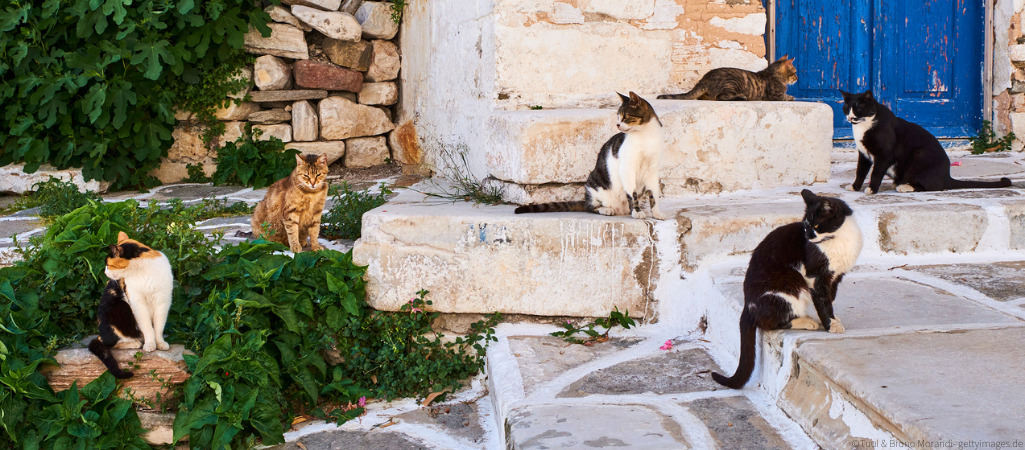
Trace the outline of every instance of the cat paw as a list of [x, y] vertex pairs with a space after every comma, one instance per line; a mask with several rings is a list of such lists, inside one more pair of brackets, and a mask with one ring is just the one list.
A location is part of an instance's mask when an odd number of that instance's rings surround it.
[[873, 195], [877, 192], [874, 190], [870, 187], [866, 187], [864, 191], [866, 195]]
[[153, 342], [147, 342], [142, 346], [142, 350], [146, 352], [151, 352], [155, 350], [157, 345]]
[[914, 187], [908, 184], [901, 184], [896, 187], [896, 191], [902, 193], [914, 192], [915, 191]]
[[163, 341], [158, 341], [156, 344], [156, 348], [160, 350], [169, 350], [169, 345], [167, 342]]
[[616, 211], [612, 208], [606, 207], [601, 207], [596, 209], [597, 213], [602, 215], [611, 216], [616, 215]]
[[638, 211], [634, 210], [631, 214], [632, 217], [636, 219], [644, 219], [648, 216], [642, 211]]
[[848, 185], [844, 185], [844, 189], [848, 191], [853, 191], [855, 190], [853, 186], [854, 185], [849, 184]]
[[312, 244], [311, 242], [310, 250], [313, 251], [319, 251], [325, 249], [319, 243], [313, 242]]
[[841, 322], [836, 318], [832, 318], [830, 322], [830, 326], [829, 333], [835, 333], [839, 334], [845, 332], [845, 328]]

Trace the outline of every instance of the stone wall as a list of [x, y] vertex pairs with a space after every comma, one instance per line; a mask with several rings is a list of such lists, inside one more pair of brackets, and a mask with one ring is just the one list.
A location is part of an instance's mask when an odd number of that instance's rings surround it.
[[208, 175], [214, 171], [213, 149], [240, 136], [248, 123], [262, 132], [261, 138], [275, 137], [304, 153], [326, 154], [330, 164], [337, 161], [346, 167], [361, 168], [383, 164], [392, 157], [387, 137], [394, 128], [392, 107], [399, 101], [399, 49], [394, 40], [400, 27], [392, 20], [390, 3], [355, 0], [284, 0], [281, 5], [269, 6], [271, 36], [264, 37], [254, 29], [245, 37], [245, 50], [257, 56], [253, 65], [245, 69], [244, 76], [251, 81], [250, 88], [233, 96], [240, 99], [248, 95], [249, 100], [217, 110], [216, 117], [227, 125], [225, 133], [208, 146], [201, 140], [203, 126], [191, 121], [188, 113], [180, 113], [181, 122], [174, 133], [175, 142], [155, 175], [164, 183], [179, 181], [187, 177], [187, 164], [201, 164]]
[[1013, 149], [1020, 152], [1025, 146], [1025, 0], [994, 0], [994, 31], [992, 104], [994, 129], [1000, 135], [1013, 131], [1017, 137]]

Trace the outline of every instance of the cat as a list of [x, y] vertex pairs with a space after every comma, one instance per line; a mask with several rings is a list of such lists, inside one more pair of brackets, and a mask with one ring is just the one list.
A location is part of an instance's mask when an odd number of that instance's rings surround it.
[[852, 125], [854, 138], [859, 154], [855, 180], [847, 189], [859, 192], [871, 167], [872, 173], [866, 194], [878, 193], [884, 174], [892, 177], [897, 191], [902, 193], [916, 191], [939, 191], [947, 189], [972, 188], [994, 188], [1009, 187], [1012, 181], [1005, 177], [997, 181], [966, 181], [953, 179], [950, 175], [950, 160], [937, 139], [921, 126], [895, 116], [889, 108], [875, 100], [871, 90], [858, 94], [841, 91], [844, 101], [843, 112]]
[[109, 279], [102, 295], [98, 313], [99, 337], [92, 340], [89, 345], [89, 350], [98, 357], [116, 378], [130, 378], [133, 372], [122, 371], [112, 353], [113, 348], [141, 348], [145, 351], [168, 350], [170, 346], [163, 340], [163, 331], [171, 304], [173, 287], [173, 276], [169, 261], [162, 253], [128, 237], [126, 233], [120, 231], [117, 244], [109, 247], [111, 254], [107, 259], [105, 272]]
[[729, 101], [793, 101], [794, 97], [786, 94], [787, 85], [797, 83], [797, 73], [796, 68], [793, 64], [794, 59], [788, 59], [785, 55], [757, 73], [737, 68], [717, 68], [710, 71], [703, 76], [691, 91], [680, 94], [670, 94], [658, 95], [658, 99], [710, 100]]
[[803, 221], [782, 226], [770, 232], [752, 253], [744, 282], [744, 306], [740, 319], [741, 348], [738, 367], [734, 375], [728, 378], [718, 373], [711, 374], [715, 382], [738, 390], [748, 381], [753, 371], [755, 359], [755, 330], [795, 329], [814, 330], [823, 328], [831, 333], [844, 333], [845, 327], [834, 315], [833, 306], [838, 286], [846, 272], [852, 268], [862, 249], [862, 235], [848, 205], [840, 199], [818, 196], [806, 189], [800, 192], [807, 206]]
[[328, 171], [326, 155], [309, 155], [296, 155], [297, 166], [288, 177], [279, 180], [269, 187], [264, 199], [256, 206], [251, 221], [253, 234], [257, 236], [262, 235], [262, 224], [267, 223], [269, 235], [265, 234], [262, 237], [268, 240], [287, 244], [292, 252], [300, 253], [309, 238], [309, 247], [313, 252], [323, 249], [319, 242], [320, 224], [328, 189], [326, 178]]
[[541, 212], [584, 211], [606, 215], [624, 215], [629, 213], [632, 217], [642, 219], [647, 217], [641, 206], [644, 196], [648, 197], [651, 216], [660, 220], [665, 218], [659, 207], [661, 192], [659, 172], [664, 144], [662, 124], [651, 104], [633, 92], [629, 92], [629, 96], [618, 94], [622, 103], [618, 110], [618, 128], [621, 132], [614, 135], [601, 147], [595, 167], [590, 173], [585, 184], [585, 197], [583, 201], [534, 204], [521, 206], [515, 209], [516, 214]]

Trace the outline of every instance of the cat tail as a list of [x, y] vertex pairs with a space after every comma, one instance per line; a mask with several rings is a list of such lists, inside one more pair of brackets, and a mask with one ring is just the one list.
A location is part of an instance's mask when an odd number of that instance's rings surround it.
[[697, 99], [706, 93], [706, 89], [697, 86], [693, 89], [685, 93], [677, 94], [665, 94], [657, 96], [657, 99], [666, 99], [689, 100]]
[[944, 188], [947, 189], [985, 188], [1001, 188], [1010, 187], [1012, 183], [1009, 178], [1004, 177], [997, 181], [977, 181], [949, 179]]
[[94, 338], [89, 344], [88, 349], [89, 347], [90, 352], [97, 356], [100, 360], [116, 378], [121, 379], [131, 378], [134, 374], [128, 371], [122, 371], [110, 348], [106, 345], [98, 338]]
[[713, 372], [712, 377], [716, 382], [727, 387], [735, 389], [741, 389], [750, 378], [753, 372], [755, 360], [756, 328], [754, 319], [749, 312], [748, 308], [745, 307], [741, 315], [740, 322], [741, 344], [739, 364], [735, 373], [732, 377], [728, 378], [718, 373]]
[[586, 202], [582, 201], [573, 201], [571, 202], [560, 202], [533, 204], [520, 206], [515, 209], [515, 214], [550, 212], [568, 212], [572, 211], [581, 212], [588, 212]]

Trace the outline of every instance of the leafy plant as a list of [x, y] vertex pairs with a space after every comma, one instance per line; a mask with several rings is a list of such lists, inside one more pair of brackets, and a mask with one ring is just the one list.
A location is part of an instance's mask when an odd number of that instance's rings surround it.
[[444, 178], [454, 183], [450, 185], [432, 180], [432, 192], [420, 192], [430, 197], [448, 199], [453, 201], [466, 201], [478, 204], [496, 205], [505, 203], [503, 199], [504, 188], [497, 184], [488, 183], [484, 180], [480, 180], [473, 176], [466, 158], [467, 149], [462, 145], [456, 153], [446, 149], [440, 153], [440, 165], [439, 170], [446, 172]]
[[0, 103], [5, 106], [0, 122], [0, 165], [24, 161], [26, 171], [32, 173], [42, 164], [51, 164], [59, 168], [80, 167], [85, 178], [111, 181], [114, 188], [155, 185], [158, 181], [149, 174], [172, 143], [171, 132], [175, 124], [174, 105], [192, 96], [189, 86], [199, 86], [209, 97], [223, 99], [232, 83], [203, 83], [203, 74], [216, 74], [215, 69], [240, 57], [243, 40], [251, 25], [269, 36], [269, 15], [248, 0], [174, 1], [161, 0], [109, 1], [91, 0], [45, 1], [9, 0], [0, 9]]
[[329, 194], [332, 198], [332, 205], [322, 219], [321, 234], [332, 239], [358, 239], [361, 235], [362, 218], [363, 214], [386, 203], [389, 197], [393, 192], [382, 182], [378, 194], [372, 194], [369, 190], [353, 191], [347, 183], [344, 182], [340, 185], [334, 185], [330, 187]]
[[298, 149], [285, 149], [283, 142], [275, 137], [265, 140], [259, 140], [260, 130], [253, 131], [248, 125], [243, 135], [233, 142], [229, 142], [218, 149], [215, 159], [217, 166], [212, 178], [215, 185], [236, 185], [251, 186], [257, 189], [269, 186], [275, 182], [290, 175], [296, 166], [295, 155], [300, 154]]
[[[551, 336], [561, 337], [567, 342], [589, 346], [595, 343], [605, 342], [609, 339], [608, 335], [611, 329], [616, 326], [621, 326], [625, 329], [629, 329], [637, 323], [629, 317], [629, 311], [619, 312], [618, 307], [614, 307], [614, 309], [607, 318], [598, 318], [592, 322], [578, 326], [567, 320], [560, 325], [566, 330], [550, 333]], [[579, 333], [582, 333], [588, 337], [582, 339], [575, 336]], [[605, 328], [604, 332], [600, 332], [595, 329], [596, 327]]]
[[186, 165], [187, 173], [188, 175], [184, 182], [193, 183], [207, 183], [213, 180], [205, 174], [202, 164], [190, 164], [192, 163]]
[[982, 154], [988, 152], [998, 152], [1011, 150], [1013, 142], [1016, 137], [1014, 133], [1010, 132], [1003, 137], [998, 139], [992, 128], [990, 121], [983, 121], [980, 131], [978, 136], [969, 138], [972, 148], [972, 154]]
[[407, 0], [389, 0], [391, 9], [392, 10], [391, 15], [392, 20], [397, 24], [400, 23], [402, 17], [403, 11], [407, 4]]
[[74, 183], [51, 176], [47, 181], [38, 182], [32, 186], [34, 191], [17, 200], [14, 204], [3, 210], [1, 214], [7, 214], [26, 209], [40, 207], [39, 215], [43, 217], [50, 217], [65, 214], [86, 204], [90, 200], [99, 201], [100, 197], [94, 192], [81, 192]]

